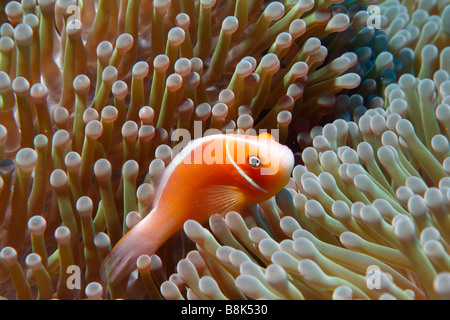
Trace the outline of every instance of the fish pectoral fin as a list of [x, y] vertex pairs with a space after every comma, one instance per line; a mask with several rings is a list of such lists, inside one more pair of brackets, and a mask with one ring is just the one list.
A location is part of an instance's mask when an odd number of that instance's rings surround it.
[[223, 215], [231, 211], [236, 211], [243, 207], [245, 203], [245, 197], [239, 188], [230, 186], [222, 185], [216, 185], [203, 189], [202, 189], [197, 193], [196, 202], [195, 202], [197, 207], [209, 215], [215, 214], [219, 214]]

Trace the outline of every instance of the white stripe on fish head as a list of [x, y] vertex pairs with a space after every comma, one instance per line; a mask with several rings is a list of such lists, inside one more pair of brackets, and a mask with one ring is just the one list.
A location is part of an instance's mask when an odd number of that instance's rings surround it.
[[234, 160], [231, 155], [229, 151], [229, 144], [231, 141], [231, 139], [226, 141], [226, 151], [227, 157], [228, 159], [241, 176], [249, 183], [254, 187], [259, 190], [265, 193], [268, 193], [268, 191], [262, 188], [247, 175], [239, 166]]
[[[174, 158], [164, 171], [160, 181], [154, 201], [155, 206], [160, 198], [165, 185], [170, 177], [179, 165], [184, 164], [192, 164], [192, 154], [193, 158], [194, 164], [203, 163], [203, 155], [202, 153], [203, 145], [212, 141], [218, 138], [227, 139], [231, 139], [235, 141], [243, 142], [256, 145], [262, 142], [244, 138], [243, 138], [236, 135], [211, 135], [199, 139], [191, 140]], [[261, 191], [268, 193], [268, 192], [253, 181], [239, 166], [230, 155], [227, 142], [226, 150], [227, 154], [227, 159], [236, 169], [242, 177], [254, 187]], [[199, 152], [202, 156], [201, 161], [198, 158]], [[241, 163], [242, 159], [238, 159], [238, 163]], [[265, 169], [270, 169], [268, 168], [262, 168]]]

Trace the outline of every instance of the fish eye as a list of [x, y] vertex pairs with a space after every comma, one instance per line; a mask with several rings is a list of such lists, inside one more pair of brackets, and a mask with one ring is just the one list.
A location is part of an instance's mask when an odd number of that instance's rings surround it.
[[256, 156], [250, 156], [248, 160], [250, 166], [251, 166], [255, 168], [259, 167], [261, 164], [261, 160]]

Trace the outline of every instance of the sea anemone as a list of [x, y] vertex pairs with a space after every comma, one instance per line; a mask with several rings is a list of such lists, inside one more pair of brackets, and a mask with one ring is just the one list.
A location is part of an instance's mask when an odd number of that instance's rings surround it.
[[[2, 2], [0, 59], [0, 295], [10, 299], [121, 299], [450, 299], [449, 142], [450, 51], [448, 46], [450, 7], [445, 1], [395, 1], [294, 0], [290, 1], [154, 0], [26, 0]], [[225, 217], [214, 215], [203, 225], [190, 219], [154, 256], [141, 255], [130, 278], [123, 283], [104, 283], [100, 276], [100, 264], [120, 238], [151, 211], [157, 177], [181, 148], [182, 138], [177, 129], [186, 129], [194, 139], [212, 131], [246, 133], [278, 129], [280, 142], [287, 144], [297, 154], [297, 163], [288, 186], [274, 198], [240, 212], [229, 212]], [[378, 5], [379, 12], [372, 14], [370, 5]]]
[[[449, 258], [448, 253], [448, 212], [449, 208], [448, 175], [442, 163], [430, 152], [427, 162], [420, 162], [418, 171], [408, 162], [403, 163], [402, 159], [410, 158], [418, 152], [412, 142], [413, 128], [408, 119], [399, 119], [392, 132], [386, 126], [386, 113], [384, 109], [374, 110], [374, 115], [365, 114], [358, 124], [338, 120], [324, 127], [323, 132], [337, 131], [337, 127], [356, 128], [352, 133], [347, 129], [342, 131], [344, 140], [319, 135], [314, 138], [314, 148], [309, 147], [302, 153], [304, 164], [295, 167], [291, 184], [273, 199], [261, 204], [245, 216], [230, 211], [225, 217], [211, 216], [209, 224], [211, 232], [194, 221], [186, 222], [184, 230], [188, 237], [197, 244], [197, 250], [189, 253], [177, 266], [177, 281], [183, 280], [182, 290], [177, 282], [169, 280], [161, 288], [165, 299], [227, 298], [236, 299], [238, 293], [254, 299], [448, 299]], [[378, 149], [373, 149], [368, 139], [375, 139]], [[429, 178], [428, 172], [435, 170], [436, 178]], [[186, 284], [188, 292], [183, 291]], [[355, 149], [349, 148], [354, 143]]]
[[438, 125], [438, 133], [430, 138], [429, 150], [418, 137], [411, 122], [406, 118], [409, 105], [404, 96], [387, 102], [387, 108], [371, 109], [361, 116], [358, 123], [338, 119], [313, 132], [313, 147], [306, 148], [302, 154], [303, 165], [295, 166], [292, 180], [284, 190], [273, 199], [261, 204], [243, 216], [232, 211], [224, 217], [212, 216], [209, 221], [210, 231], [194, 221], [186, 222], [184, 231], [198, 247], [177, 265], [177, 275], [189, 288], [187, 292], [177, 282], [169, 280], [161, 287], [165, 299], [197, 298], [218, 299], [235, 299], [238, 293], [256, 299], [449, 299], [449, 257], [449, 205], [448, 136], [443, 119], [438, 117], [438, 108], [447, 107], [441, 103], [448, 95], [424, 89], [431, 81], [422, 80], [415, 90], [421, 97], [419, 107], [430, 106], [435, 110], [431, 115]]

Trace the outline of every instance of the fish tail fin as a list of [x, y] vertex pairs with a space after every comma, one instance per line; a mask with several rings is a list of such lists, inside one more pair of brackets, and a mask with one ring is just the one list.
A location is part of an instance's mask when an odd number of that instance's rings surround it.
[[137, 259], [142, 255], [153, 255], [158, 249], [160, 245], [159, 243], [155, 243], [146, 239], [139, 227], [137, 224], [133, 229], [128, 232], [115, 246], [102, 263], [100, 272], [103, 283], [109, 282], [112, 283], [122, 280], [130, 274], [133, 270], [137, 268], [136, 263]]

